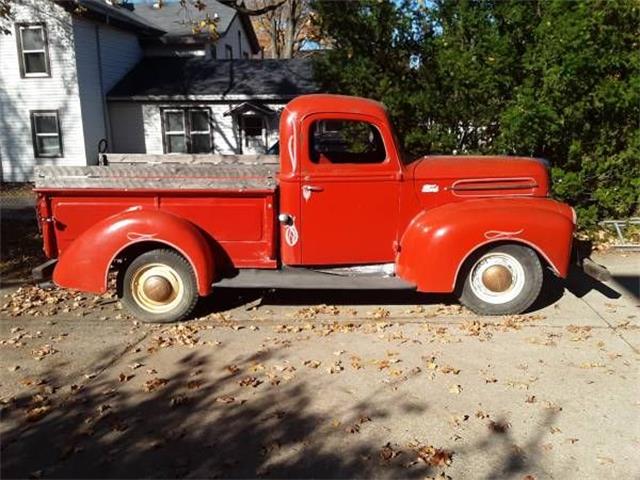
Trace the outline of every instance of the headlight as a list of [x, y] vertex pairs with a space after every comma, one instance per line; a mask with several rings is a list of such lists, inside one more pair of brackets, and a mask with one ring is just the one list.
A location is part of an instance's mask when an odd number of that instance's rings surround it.
[[572, 207], [571, 206], [572, 218], [573, 224], [576, 225], [577, 223], [577, 215], [576, 210]]

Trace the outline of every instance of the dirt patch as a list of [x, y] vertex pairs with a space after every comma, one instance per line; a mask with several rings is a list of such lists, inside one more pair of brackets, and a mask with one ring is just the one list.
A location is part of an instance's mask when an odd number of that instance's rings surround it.
[[42, 251], [42, 241], [35, 218], [13, 218], [3, 215], [0, 221], [0, 233], [2, 240], [0, 244], [0, 283], [4, 285], [16, 283], [21, 283], [30, 279], [31, 269], [46, 260]]

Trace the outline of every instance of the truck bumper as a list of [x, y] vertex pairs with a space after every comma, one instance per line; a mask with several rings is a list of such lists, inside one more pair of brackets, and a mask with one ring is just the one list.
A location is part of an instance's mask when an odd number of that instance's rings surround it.
[[45, 282], [51, 279], [53, 271], [57, 262], [57, 259], [51, 259], [43, 263], [32, 269], [32, 279], [37, 283]]
[[590, 258], [592, 247], [590, 242], [574, 239], [573, 254], [574, 265], [575, 265], [586, 274], [601, 282], [611, 281], [611, 274], [606, 267], [595, 262]]

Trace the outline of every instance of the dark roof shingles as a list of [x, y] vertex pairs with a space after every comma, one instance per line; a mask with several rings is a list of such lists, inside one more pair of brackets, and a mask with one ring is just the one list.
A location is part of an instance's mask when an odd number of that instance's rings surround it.
[[220, 95], [267, 95], [287, 97], [316, 92], [318, 88], [313, 78], [313, 65], [311, 59], [267, 60], [218, 60], [199, 58], [145, 58], [109, 92], [108, 97], [112, 98]]

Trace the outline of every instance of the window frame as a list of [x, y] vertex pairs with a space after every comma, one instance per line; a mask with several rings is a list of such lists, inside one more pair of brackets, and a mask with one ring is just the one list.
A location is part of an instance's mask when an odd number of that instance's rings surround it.
[[[63, 140], [60, 125], [60, 119], [59, 110], [30, 110], [30, 116], [32, 136], [32, 144], [35, 158], [64, 158]], [[56, 126], [57, 132], [56, 134], [46, 133], [37, 133], [36, 126], [36, 115], [54, 115], [56, 120]], [[59, 146], [59, 154], [44, 154], [40, 153], [37, 140], [38, 136], [57, 137]]]
[[[21, 78], [51, 78], [51, 70], [49, 49], [48, 34], [45, 22], [19, 22], [15, 24], [16, 34], [16, 38], [18, 53]], [[33, 28], [37, 27], [41, 28], [43, 37], [44, 44], [42, 50], [25, 50], [23, 47], [23, 43], [22, 30], [26, 28]], [[43, 51], [45, 59], [45, 72], [29, 73], [26, 70], [25, 53], [38, 53]]]
[[[211, 123], [212, 117], [211, 107], [177, 107], [170, 106], [161, 108], [161, 125], [163, 149], [164, 154], [193, 154], [198, 155], [209, 154], [213, 154], [214, 150], [213, 131]], [[191, 111], [203, 111], [207, 112], [208, 122], [207, 121], [208, 131], [192, 131], [191, 126]], [[208, 135], [210, 147], [210, 151], [203, 153], [192, 153], [192, 134], [199, 135]], [[178, 113], [182, 113], [184, 131], [171, 131], [167, 130], [167, 126], [166, 113]], [[186, 152], [172, 152], [168, 151], [169, 147], [168, 136], [172, 135], [176, 136], [182, 134], [185, 142]]]
[[[214, 144], [213, 146], [211, 119], [212, 118], [210, 109], [206, 107], [195, 107], [186, 109], [188, 122], [189, 133], [188, 134], [188, 146], [191, 154], [211, 154], [213, 150]], [[194, 131], [192, 128], [192, 112], [196, 111], [205, 111], [207, 114], [207, 130], [198, 130]], [[192, 137], [194, 134], [200, 136], [208, 136], [210, 148], [208, 153], [193, 153], [193, 139]]]
[[225, 59], [228, 60], [233, 60], [233, 47], [230, 45], [229, 44], [225, 44]]
[[[315, 168], [325, 168], [328, 166], [341, 168], [342, 169], [347, 168], [378, 167], [390, 164], [390, 156], [388, 144], [383, 134], [383, 130], [378, 122], [373, 119], [365, 118], [360, 118], [356, 116], [345, 115], [338, 117], [329, 117], [319, 116], [316, 118], [310, 118], [305, 127], [305, 131], [307, 132], [306, 153], [309, 163]], [[314, 160], [313, 147], [314, 149], [313, 129], [315, 124], [321, 124], [323, 134], [340, 132], [341, 128], [325, 130], [326, 122], [337, 122], [344, 123], [349, 122], [366, 124], [377, 131], [384, 155], [381, 161], [369, 162], [334, 162], [322, 163]]]

